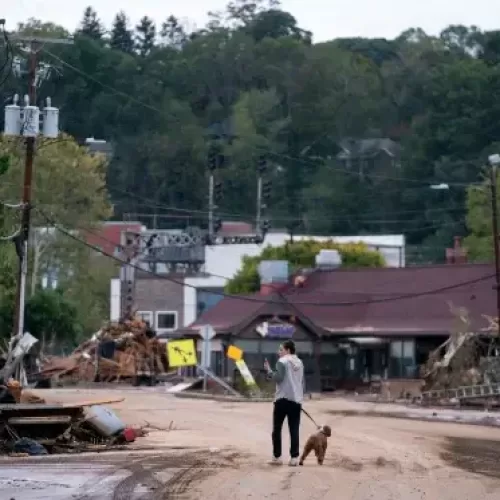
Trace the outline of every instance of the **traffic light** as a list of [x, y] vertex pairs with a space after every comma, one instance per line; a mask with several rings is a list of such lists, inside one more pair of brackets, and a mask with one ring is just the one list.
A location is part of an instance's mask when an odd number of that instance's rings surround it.
[[216, 233], [220, 231], [222, 227], [222, 221], [220, 218], [216, 218], [214, 221], [214, 226], [213, 224], [214, 232]]
[[263, 156], [261, 156], [258, 161], [258, 172], [260, 175], [264, 174], [267, 169], [267, 161], [265, 157]]
[[221, 152], [222, 150], [220, 145], [216, 144], [211, 144], [208, 151], [208, 169], [212, 172], [218, 168], [223, 167], [225, 162], [225, 157]]
[[219, 152], [217, 147], [213, 146], [212, 145], [209, 149], [208, 154], [208, 167], [209, 171], [213, 172], [217, 168], [218, 164]]
[[272, 186], [272, 182], [269, 180], [265, 180], [262, 187], [262, 198], [265, 200], [269, 200], [271, 197]]
[[214, 197], [216, 202], [219, 202], [223, 197], [223, 186], [221, 181], [217, 181], [215, 184], [214, 189]]
[[271, 226], [270, 227], [270, 222], [268, 219], [264, 219], [261, 224], [261, 229], [263, 233], [267, 233], [269, 230]]

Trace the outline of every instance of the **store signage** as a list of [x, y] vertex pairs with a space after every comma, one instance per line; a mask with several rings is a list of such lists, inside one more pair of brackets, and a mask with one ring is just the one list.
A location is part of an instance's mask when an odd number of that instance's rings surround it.
[[278, 339], [287, 339], [292, 337], [295, 332], [296, 328], [295, 326], [284, 322], [264, 322], [256, 328], [257, 332], [263, 337]]

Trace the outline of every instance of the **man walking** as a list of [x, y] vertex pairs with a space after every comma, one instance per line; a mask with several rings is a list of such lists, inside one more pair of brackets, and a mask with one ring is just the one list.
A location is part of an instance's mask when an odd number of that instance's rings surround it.
[[268, 378], [276, 382], [276, 390], [273, 415], [273, 429], [272, 433], [273, 457], [271, 464], [282, 465], [282, 429], [285, 418], [287, 418], [290, 435], [290, 466], [297, 466], [299, 454], [299, 434], [302, 405], [304, 394], [304, 369], [302, 361], [297, 357], [295, 345], [291, 339], [281, 343], [278, 353], [279, 358], [276, 367], [276, 371], [272, 370], [267, 360], [265, 360], [264, 367], [267, 373]]

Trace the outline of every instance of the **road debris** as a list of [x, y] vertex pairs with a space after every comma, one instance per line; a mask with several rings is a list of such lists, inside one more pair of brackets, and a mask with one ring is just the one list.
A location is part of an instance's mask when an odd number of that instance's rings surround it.
[[25, 404], [21, 403], [7, 404], [0, 404], [0, 452], [17, 455], [22, 454], [35, 455], [61, 453], [72, 453], [92, 450], [97, 451], [113, 449], [117, 446], [132, 442], [146, 434], [134, 430], [126, 425], [111, 409], [101, 405], [101, 401], [90, 401], [79, 404]]
[[168, 363], [164, 345], [159, 342], [154, 333], [145, 322], [138, 318], [119, 322], [110, 322], [92, 337], [76, 348], [69, 357], [48, 357], [44, 360], [42, 368], [37, 375], [37, 379], [51, 379], [57, 382], [107, 382], [125, 380], [131, 381], [135, 385], [139, 385], [144, 378], [150, 385], [154, 385], [157, 375], [166, 373], [168, 369]]

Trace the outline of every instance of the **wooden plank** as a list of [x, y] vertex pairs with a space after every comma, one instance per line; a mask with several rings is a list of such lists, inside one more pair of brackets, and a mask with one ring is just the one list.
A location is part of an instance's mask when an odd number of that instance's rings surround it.
[[114, 399], [103, 399], [89, 400], [81, 402], [69, 403], [65, 403], [61, 404], [61, 408], [71, 408], [84, 407], [98, 405], [102, 405], [119, 403], [123, 402], [126, 398], [116, 398]]
[[63, 424], [67, 424], [71, 423], [72, 417], [65, 415], [60, 416], [38, 417], [13, 417], [8, 419], [8, 425], [44, 425]]

